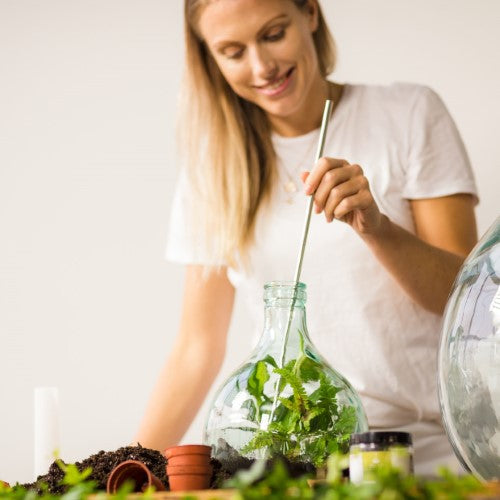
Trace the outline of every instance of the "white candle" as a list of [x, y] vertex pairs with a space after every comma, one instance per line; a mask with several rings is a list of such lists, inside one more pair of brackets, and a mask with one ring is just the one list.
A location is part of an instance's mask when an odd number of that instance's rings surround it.
[[35, 479], [40, 475], [46, 474], [51, 463], [55, 460], [55, 456], [59, 451], [59, 412], [58, 389], [55, 387], [36, 387], [34, 390], [34, 473]]

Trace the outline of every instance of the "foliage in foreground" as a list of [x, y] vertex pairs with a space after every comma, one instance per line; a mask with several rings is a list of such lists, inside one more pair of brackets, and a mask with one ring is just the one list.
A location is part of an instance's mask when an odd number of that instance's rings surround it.
[[[445, 469], [440, 470], [438, 479], [426, 480], [413, 476], [404, 476], [396, 469], [389, 467], [380, 467], [374, 471], [374, 481], [368, 484], [356, 485], [342, 479], [342, 469], [347, 466], [347, 456], [333, 455], [328, 459], [328, 472], [326, 480], [311, 487], [306, 476], [299, 478], [291, 478], [284, 464], [280, 461], [276, 461], [271, 469], [266, 471], [266, 461], [256, 461], [250, 469], [240, 471], [223, 486], [236, 489], [235, 500], [255, 500], [263, 498], [274, 500], [302, 499], [325, 500], [370, 500], [374, 499], [389, 500], [440, 500], [444, 499], [459, 500], [468, 500], [471, 494], [484, 492], [485, 488], [473, 475], [458, 476]], [[90, 494], [96, 494], [95, 500], [110, 498], [103, 492], [96, 491], [96, 482], [88, 479], [91, 472], [89, 468], [80, 473], [75, 465], [61, 465], [66, 475], [62, 481], [68, 488], [65, 494], [59, 495], [50, 494], [45, 486], [40, 494], [18, 485], [11, 487], [3, 486], [0, 482], [0, 499], [31, 500], [39, 499], [50, 500], [60, 499], [65, 500], [78, 500], [87, 498]], [[125, 484], [113, 498], [118, 500], [126, 498], [132, 490], [132, 484]], [[134, 494], [136, 498], [152, 498], [152, 489], [142, 494]], [[217, 499], [215, 491], [212, 498]], [[196, 499], [190, 496], [185, 498]]]
[[445, 499], [458, 500], [468, 500], [472, 493], [481, 493], [486, 487], [471, 475], [458, 476], [445, 469], [439, 470], [439, 477], [434, 480], [425, 480], [412, 476], [405, 476], [398, 470], [386, 465], [374, 470], [374, 481], [367, 484], [356, 485], [344, 480], [342, 476], [342, 468], [347, 467], [347, 457], [339, 455], [332, 455], [328, 461], [328, 475], [326, 481], [320, 482], [311, 487], [306, 477], [295, 479], [291, 478], [282, 462], [276, 462], [274, 468], [265, 474], [264, 463], [256, 462], [249, 471], [241, 471], [226, 485], [238, 489], [236, 499], [241, 500], [256, 500], [262, 498], [267, 498], [276, 500], [299, 499], [328, 500], [370, 500], [374, 499], [391, 500], [441, 500]]
[[[62, 494], [54, 494], [49, 492], [48, 485], [44, 483], [35, 483], [40, 492], [32, 490], [20, 485], [15, 485], [11, 487], [3, 486], [0, 481], [0, 499], [8, 498], [10, 500], [33, 500], [37, 499], [50, 500], [76, 500], [85, 499], [93, 494], [97, 494], [96, 500], [107, 497], [104, 492], [98, 492], [96, 481], [89, 479], [93, 469], [88, 468], [80, 472], [75, 464], [65, 464], [58, 459], [57, 464], [63, 470], [64, 474], [61, 484], [67, 487], [66, 492]], [[113, 498], [117, 500], [125, 499], [133, 489], [132, 483], [125, 483], [123, 486]], [[150, 492], [145, 492], [144, 497], [150, 496]]]

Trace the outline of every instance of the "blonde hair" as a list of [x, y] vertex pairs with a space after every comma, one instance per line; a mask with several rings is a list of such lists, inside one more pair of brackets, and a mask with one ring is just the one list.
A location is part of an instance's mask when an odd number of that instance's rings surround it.
[[[247, 249], [253, 239], [257, 213], [270, 196], [276, 177], [275, 154], [272, 146], [270, 125], [264, 112], [257, 106], [241, 98], [230, 88], [197, 30], [197, 25], [202, 8], [209, 0], [185, 0], [185, 32], [186, 64], [180, 104], [179, 127], [181, 145], [189, 181], [199, 202], [196, 206], [196, 216], [203, 218], [204, 233], [201, 237], [214, 262], [224, 262], [229, 265], [236, 265], [237, 257], [244, 263]], [[333, 71], [335, 60], [335, 45], [318, 4], [318, 27], [313, 36], [320, 72], [325, 77]], [[300, 9], [307, 8], [308, 0], [290, 0]]]

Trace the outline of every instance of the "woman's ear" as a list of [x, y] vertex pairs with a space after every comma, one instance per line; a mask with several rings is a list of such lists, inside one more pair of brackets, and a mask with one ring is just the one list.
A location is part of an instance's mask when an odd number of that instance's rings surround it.
[[317, 0], [308, 0], [307, 3], [306, 10], [307, 8], [307, 13], [309, 17], [309, 21], [311, 32], [316, 32], [318, 28], [318, 5]]

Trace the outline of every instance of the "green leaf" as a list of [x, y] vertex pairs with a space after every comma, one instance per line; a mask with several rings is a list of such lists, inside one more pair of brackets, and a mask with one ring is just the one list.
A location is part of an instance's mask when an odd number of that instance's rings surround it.
[[320, 372], [318, 363], [306, 356], [302, 356], [298, 361], [296, 366], [295, 371], [303, 382], [312, 381], [317, 381], [320, 376]]
[[304, 426], [307, 431], [311, 431], [311, 421], [312, 421], [318, 416], [324, 413], [325, 409], [320, 407], [316, 407], [314, 408], [313, 408], [307, 412], [303, 419]]
[[293, 412], [296, 411], [297, 411], [296, 406], [292, 400], [285, 398], [279, 398], [280, 401], [283, 406], [287, 409]]
[[245, 400], [241, 406], [241, 408], [247, 409], [248, 411], [247, 419], [250, 421], [255, 421], [256, 413], [257, 412], [256, 403], [254, 399], [252, 398], [253, 399], [249, 399]]
[[339, 445], [344, 443], [339, 443], [339, 440], [335, 437], [337, 436], [330, 436], [328, 440], [327, 438], [326, 445], [326, 450], [325, 454], [326, 456], [325, 458], [333, 454], [343, 452], [341, 451], [345, 452], [348, 450], [344, 450], [344, 446]]
[[57, 460], [58, 466], [63, 470], [65, 474], [60, 483], [71, 486], [77, 485], [83, 482], [91, 475], [92, 471], [91, 467], [84, 469], [81, 473], [75, 464], [64, 464], [61, 460]]
[[275, 368], [279, 367], [278, 366], [276, 362], [272, 356], [268, 355], [266, 355], [263, 359], [264, 362], [269, 364]]
[[252, 451], [262, 448], [266, 447], [270, 447], [273, 443], [273, 437], [270, 431], [258, 430], [253, 437], [241, 450], [244, 455]]
[[339, 417], [335, 425], [337, 432], [342, 435], [348, 437], [354, 432], [356, 425], [357, 420], [356, 415], [355, 409], [352, 407], [345, 406], [341, 409]]
[[309, 402], [306, 391], [301, 382], [300, 378], [290, 370], [286, 368], [280, 369], [278, 368], [273, 371], [281, 376], [284, 381], [291, 386], [293, 392], [293, 396], [299, 410], [302, 415], [305, 411], [309, 409]]
[[317, 467], [323, 465], [327, 457], [326, 451], [327, 447], [326, 442], [326, 436], [322, 436], [306, 444], [305, 449], [306, 449], [306, 453], [313, 464]]
[[265, 361], [258, 361], [255, 365], [251, 372], [249, 377], [248, 382], [247, 388], [250, 394], [260, 401], [262, 398], [265, 383], [269, 380], [269, 375]]
[[320, 373], [319, 382], [320, 380], [320, 385], [318, 391], [319, 402], [329, 404], [333, 407], [333, 406], [337, 407], [336, 397], [338, 393], [341, 389], [333, 385], [329, 379], [322, 373]]

